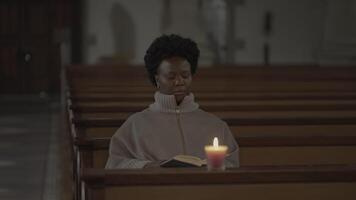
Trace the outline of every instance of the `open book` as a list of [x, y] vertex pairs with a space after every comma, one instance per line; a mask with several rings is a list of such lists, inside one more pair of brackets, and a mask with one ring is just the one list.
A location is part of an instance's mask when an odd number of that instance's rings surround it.
[[162, 167], [200, 167], [204, 165], [206, 165], [206, 161], [194, 156], [184, 155], [177, 155], [170, 159], [165, 161], [162, 161], [160, 165]]

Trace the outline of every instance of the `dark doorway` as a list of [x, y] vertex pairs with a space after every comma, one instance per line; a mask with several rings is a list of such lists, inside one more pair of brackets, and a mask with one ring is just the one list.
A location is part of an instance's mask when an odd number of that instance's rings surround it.
[[58, 66], [53, 64], [54, 56], [53, 52], [55, 48], [52, 41], [53, 29], [53, 13], [51, 13], [50, 0], [2, 0], [0, 3], [0, 93], [11, 93], [18, 94], [48, 92], [53, 88], [54, 79], [58, 76], [57, 71]]

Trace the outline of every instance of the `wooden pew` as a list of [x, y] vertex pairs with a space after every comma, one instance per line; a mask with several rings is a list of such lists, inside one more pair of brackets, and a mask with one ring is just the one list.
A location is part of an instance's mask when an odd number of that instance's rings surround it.
[[[356, 135], [356, 125], [340, 125], [336, 125], [330, 124], [332, 125], [272, 125], [250, 126], [230, 126], [230, 129], [233, 134], [237, 136], [299, 136], [309, 136], [320, 135], [331, 136], [336, 135], [349, 136]], [[89, 138], [93, 138], [110, 137], [116, 132], [119, 127], [117, 126], [109, 126], [97, 127], [85, 126], [81, 126], [76, 128], [77, 133], [73, 134], [73, 138], [85, 137]]]
[[[275, 68], [264, 69], [258, 68], [240, 69], [229, 69], [219, 70], [215, 69], [202, 71], [200, 76], [195, 77], [196, 81], [202, 85], [195, 88], [198, 93], [207, 94], [218, 91], [227, 91], [233, 94], [237, 92], [249, 93], [254, 92], [270, 91], [283, 92], [287, 93], [292, 91], [300, 93], [307, 91], [312, 92], [317, 91], [326, 92], [335, 91], [335, 93], [343, 92], [354, 91], [355, 87], [355, 78], [354, 73], [349, 72], [355, 69], [339, 70], [329, 68], [323, 71], [306, 68], [302, 69], [290, 68], [288, 70]], [[101, 68], [90, 68], [94, 70], [88, 73], [88, 69], [78, 69], [80, 72], [77, 77], [70, 77], [70, 91], [73, 96], [83, 93], [94, 92], [97, 94], [117, 94], [118, 92], [137, 93], [148, 92], [152, 94], [154, 88], [149, 85], [147, 81], [146, 74], [142, 73], [142, 69], [135, 71], [131, 71], [131, 69], [114, 69], [108, 70]], [[328, 105], [323, 107], [319, 106], [318, 109], [330, 109], [333, 107]], [[291, 126], [290, 122], [283, 121], [282, 126]], [[265, 108], [264, 106], [255, 107], [255, 111]], [[339, 107], [335, 106], [334, 109], [342, 109], [347, 107]], [[271, 127], [271, 123], [261, 125]], [[293, 126], [302, 124], [293, 122]], [[285, 111], [293, 106], [288, 107], [284, 107]], [[269, 110], [275, 110], [277, 107], [273, 107]], [[238, 108], [243, 110], [243, 105]], [[221, 111], [221, 107], [215, 110]], [[294, 109], [300, 109], [300, 107], [294, 107]], [[75, 125], [77, 127], [71, 127], [74, 129], [79, 126]], [[345, 126], [354, 126], [349, 124]], [[120, 107], [118, 110], [123, 111]], [[231, 109], [225, 107], [226, 110]], [[326, 123], [325, 119], [321, 119]], [[101, 111], [109, 112], [104, 110]]]
[[[230, 124], [232, 132], [237, 136], [271, 136], [271, 132], [275, 136], [282, 136], [287, 132], [289, 136], [298, 135], [309, 135], [316, 131], [314, 134], [339, 135], [342, 130], [344, 135], [355, 135], [356, 122], [355, 113], [349, 113], [350, 114], [347, 118], [347, 113], [343, 112], [337, 114], [325, 112], [317, 113], [311, 112], [309, 116], [293, 114], [294, 117], [289, 117], [292, 113], [281, 113], [284, 115], [276, 115], [264, 116], [259, 113], [252, 118], [246, 117], [235, 117], [236, 113], [231, 113], [232, 119], [226, 118], [227, 122]], [[77, 132], [74, 136], [74, 138], [92, 137], [100, 137], [111, 136], [120, 125], [127, 118], [126, 117], [121, 119], [111, 118], [92, 118], [86, 119], [74, 118], [73, 121]], [[266, 131], [266, 127], [270, 127], [273, 126], [271, 130]], [[259, 129], [255, 127], [263, 126]], [[295, 128], [300, 128], [292, 132]], [[240, 116], [246, 116], [244, 114]]]
[[[224, 111], [267, 111], [288, 110], [290, 111], [297, 110], [356, 110], [356, 100], [288, 100], [290, 101], [282, 100], [254, 101], [244, 101], [224, 100], [214, 101], [210, 100], [208, 101], [200, 101], [199, 103], [201, 108], [209, 112]], [[142, 102], [122, 101], [116, 101], [112, 102], [86, 102], [84, 103], [80, 102], [70, 105], [70, 109], [76, 112], [138, 112], [148, 107], [153, 101]]]
[[[284, 92], [297, 91], [301, 92], [310, 91], [321, 91], [328, 92], [333, 91], [337, 92], [344, 91], [354, 91], [356, 78], [355, 74], [356, 70], [354, 67], [331, 67], [321, 68], [309, 66], [289, 66], [277, 67], [269, 66], [268, 68], [263, 66], [236, 67], [222, 67], [217, 67], [200, 69], [194, 78], [194, 86], [195, 92], [203, 91], [207, 92], [216, 91], [241, 91], [245, 92], [250, 91], [256, 91], [260, 92], [267, 91], [277, 91]], [[77, 66], [68, 69], [68, 79], [71, 92], [75, 93], [80, 92], [128, 92], [132, 91], [139, 92], [149, 91], [151, 92], [155, 89], [149, 84], [144, 67], [129, 67], [101, 66], [87, 66], [83, 67]]]
[[[302, 77], [305, 79], [311, 79], [344, 80], [355, 79], [356, 75], [350, 72], [355, 72], [356, 70], [353, 66], [328, 66], [306, 65], [295, 65], [291, 64], [277, 65], [271, 65], [267, 66], [263, 65], [238, 65], [225, 65], [203, 66], [198, 69], [197, 75], [201, 75], [204, 77], [210, 76], [217, 77], [237, 77], [241, 79], [250, 79], [251, 77], [269, 79], [289, 79], [295, 77]], [[131, 64], [119, 65], [120, 64], [111, 65], [99, 64], [95, 65], [91, 64], [88, 65], [82, 64], [76, 65], [67, 65], [66, 68], [67, 75], [71, 78], [85, 78], [87, 77], [100, 79], [108, 77], [115, 77], [137, 78], [146, 77], [147, 75], [144, 65], [135, 65]], [[127, 75], [136, 75], [131, 77], [127, 77]]]
[[[312, 99], [321, 99], [331, 92], [334, 94], [334, 99], [339, 99], [353, 98], [352, 95], [338, 95], [352, 93], [356, 87], [354, 73], [349, 73], [351, 69], [335, 71], [334, 69], [318, 72], [318, 70], [292, 68], [287, 70], [281, 69], [263, 69], [255, 68], [253, 69], [238, 69], [217, 71], [216, 69], [203, 71], [201, 78], [199, 76], [195, 77], [195, 82], [200, 83], [193, 89], [207, 98], [220, 100], [229, 98], [209, 96], [212, 92], [216, 92], [231, 93], [230, 98], [250, 100], [254, 98], [269, 99], [289, 99], [288, 94], [294, 91], [294, 97], [301, 99], [302, 94], [306, 92], [322, 92], [310, 97]], [[154, 88], [149, 85], [146, 76], [140, 68], [139, 73], [127, 69], [110, 71], [97, 68], [88, 73], [86, 68], [83, 75], [83, 69], [78, 69], [78, 76], [70, 77], [70, 81], [69, 85], [71, 98], [73, 102], [81, 104], [76, 98], [83, 94], [94, 93], [97, 95], [108, 95], [124, 93], [128, 96], [138, 94], [148, 94], [152, 95]], [[315, 120], [315, 117], [307, 118], [300, 118], [294, 119], [274, 118], [274, 120], [282, 120], [278, 126], [296, 126], [303, 129], [301, 126], [312, 126], [318, 130], [322, 130], [315, 126], [315, 122], [323, 124], [334, 123], [332, 126], [341, 126], [341, 130], [351, 131], [354, 126], [350, 121], [354, 120], [353, 116], [347, 116], [343, 118], [338, 118]], [[86, 117], [92, 115], [99, 115], [104, 116], [113, 111], [122, 111], [126, 109], [131, 112], [136, 110], [130, 110], [129, 106], [113, 109], [107, 107], [87, 112], [78, 110], [74, 105], [73, 110], [74, 112], [70, 118], [75, 122], [72, 126], [72, 132], [81, 131], [82, 128], [86, 129], [87, 120], [78, 120], [77, 116]], [[256, 112], [262, 110], [281, 110], [302, 109], [302, 107], [274, 105], [274, 107], [265, 108], [265, 106], [249, 107], [224, 107], [220, 106], [216, 107], [216, 111], [235, 109], [243, 109]], [[347, 106], [338, 104], [334, 105], [327, 104], [314, 106], [306, 109], [323, 110], [345, 110], [353, 109], [352, 104]], [[113, 123], [117, 123], [118, 118], [113, 121], [97, 121], [92, 124], [94, 129], [100, 128], [113, 130], [108, 131], [111, 135], [117, 127], [113, 127]], [[261, 118], [253, 118], [253, 123], [258, 122], [260, 127], [271, 127], [277, 125], [270, 119], [266, 120]], [[245, 94], [250, 94], [258, 92], [264, 92], [269, 94], [273, 92], [278, 93], [279, 97], [273, 96], [235, 96], [237, 92]], [[251, 125], [251, 121], [248, 117], [239, 122], [239, 126], [247, 126]], [[235, 117], [227, 119], [234, 124]], [[127, 100], [132, 101], [136, 97], [128, 97]], [[263, 138], [259, 135], [259, 142], [263, 141]], [[79, 159], [78, 162], [86, 162], [85, 160]], [[143, 109], [136, 107], [137, 111]], [[113, 114], [116, 115], [121, 115], [126, 113]], [[140, 99], [136, 102], [142, 102]], [[353, 138], [347, 138], [352, 141]]]
[[[333, 136], [315, 135], [313, 136], [247, 136], [243, 137], [235, 136], [235, 138], [239, 144], [240, 148], [240, 156], [241, 166], [279, 165], [294, 165], [339, 164], [356, 164], [356, 139], [356, 135], [352, 136]], [[108, 157], [108, 151], [110, 142], [110, 138], [99, 138], [83, 139], [75, 140], [75, 144], [78, 148], [78, 153], [77, 157], [78, 165], [78, 170], [85, 168], [104, 168], [106, 162]]]
[[[333, 132], [329, 132], [326, 134], [321, 130], [331, 130], [328, 124], [326, 128], [321, 126], [317, 127], [315, 125], [311, 128], [317, 128], [322, 134], [315, 133], [314, 135], [307, 132], [282, 134], [267, 135], [266, 130], [259, 135], [251, 135], [245, 134], [245, 138], [239, 131], [235, 136], [241, 147], [241, 161], [242, 165], [264, 165], [268, 164], [272, 165], [291, 164], [338, 164], [343, 163], [352, 164], [356, 163], [354, 156], [356, 152], [356, 147], [354, 143], [356, 142], [356, 136], [354, 131], [350, 131], [350, 127], [343, 127], [349, 131], [350, 136], [346, 135], [334, 136], [340, 133], [341, 127], [334, 126]], [[109, 143], [109, 138], [103, 139], [92, 139], [91, 143], [87, 141], [83, 142], [82, 137], [78, 137], [75, 141], [78, 149], [77, 156], [77, 163], [78, 171], [86, 167], [103, 167], [107, 159], [107, 151]], [[104, 132], [93, 129], [91, 137], [98, 137], [104, 135]], [[326, 122], [316, 121], [316, 124]], [[109, 134], [114, 134], [115, 128]], [[355, 125], [351, 125], [354, 130], [356, 127]], [[295, 123], [292, 120], [288, 123]], [[342, 122], [347, 124], [350, 122]]]
[[[228, 119], [230, 120], [235, 118], [240, 119], [255, 119], [260, 118], [258, 119], [271, 118], [290, 118], [290, 119], [294, 118], [296, 119], [306, 117], [312, 118], [313, 117], [319, 118], [338, 117], [356, 117], [356, 110], [344, 110], [340, 111], [336, 110], [337, 111], [331, 110], [332, 111], [327, 110], [313, 111], [303, 110], [297, 111], [293, 110], [289, 111], [255, 111], [254, 112], [248, 111], [221, 111], [209, 112], [223, 120]], [[135, 112], [92, 112], [86, 113], [76, 112], [72, 114], [74, 118], [83, 119], [96, 119], [103, 120], [108, 119], [125, 120], [131, 115]]]
[[[272, 81], [277, 80], [281, 81], [285, 80], [290, 81], [308, 81], [312, 80], [335, 81], [351, 81], [356, 80], [356, 70], [353, 66], [347, 67], [332, 66], [326, 67], [308, 66], [304, 65], [296, 66], [260, 66], [219, 66], [203, 68], [200, 68], [194, 78], [200, 81], [207, 80], [211, 80], [230, 79], [244, 81], [257, 81], [255, 80]], [[146, 70], [145, 70], [144, 66], [128, 66], [86, 65], [67, 66], [67, 74], [68, 80], [71, 86], [82, 85], [101, 85], [105, 86], [112, 85], [123, 85], [122, 82], [118, 82], [117, 80], [134, 80], [130, 83], [135, 84], [144, 80], [148, 82]]]
[[[337, 137], [333, 136], [313, 135], [315, 136], [287, 136], [253, 137], [241, 137], [237, 139], [241, 147], [241, 165], [264, 165], [307, 164], [338, 164], [343, 163], [350, 164], [356, 164], [356, 157], [354, 157], [356, 150], [356, 136], [341, 136]], [[97, 139], [99, 138], [82, 141], [76, 140], [76, 144], [78, 148], [77, 160], [78, 162], [78, 173], [82, 168], [93, 167], [98, 167], [102, 168], [106, 162], [107, 158], [107, 151], [109, 143], [109, 138]]]
[[[318, 129], [328, 132], [328, 130], [337, 134], [341, 130], [348, 134], [356, 133], [355, 129], [356, 121], [356, 112], [339, 112], [325, 112], [319, 111], [321, 112], [266, 112], [247, 113], [245, 112], [228, 112], [214, 113], [216, 114], [228, 123], [232, 131], [241, 134], [255, 134], [262, 131], [273, 132], [277, 134], [281, 134], [285, 132], [293, 131], [294, 128], [299, 127], [298, 131], [303, 130], [308, 130], [309, 126], [314, 131]], [[85, 117], [73, 117], [72, 121], [77, 130], [77, 137], [100, 137], [111, 136], [121, 125], [126, 119], [128, 115], [120, 113], [122, 114], [116, 114], [111, 117], [97, 117], [93, 116]], [[95, 135], [95, 131], [102, 135]], [[93, 131], [88, 130], [94, 128]], [[281, 127], [281, 131], [277, 130]], [[332, 129], [328, 129], [332, 126]]]
[[[230, 92], [234, 93], [243, 92], [286, 92], [354, 92], [356, 87], [356, 81], [336, 81], [332, 82], [324, 81], [302, 82], [296, 82], [288, 81], [280, 82], [282, 81], [266, 82], [262, 81], [253, 83], [248, 81], [242, 82], [230, 82], [219, 83], [219, 84], [214, 81], [214, 83], [209, 85], [201, 83], [192, 86], [192, 91], [200, 93], [213, 92]], [[107, 92], [115, 93], [119, 93], [121, 92], [126, 93], [149, 92], [153, 93], [156, 89], [154, 87], [147, 85], [142, 86], [120, 86], [92, 86], [75, 88], [71, 88], [70, 93], [76, 94], [81, 92], [88, 93], [109, 93]]]
[[157, 200], [164, 199], [170, 199], [174, 200], [183, 199], [191, 200], [200, 199], [231, 199], [252, 200], [269, 199], [280, 200], [284, 199], [297, 200], [301, 199], [310, 200], [318, 199], [329, 200], [341, 199], [348, 200], [352, 200], [356, 198], [356, 169], [354, 165], [348, 166], [336, 165], [338, 166], [298, 166], [246, 167], [238, 169], [229, 169], [223, 172], [208, 172], [204, 169], [179, 169], [119, 170], [86, 169], [80, 174], [86, 189], [85, 199], [96, 200], [111, 200], [120, 198], [123, 199], [133, 199], [142, 200], [153, 199]]
[[[306, 92], [296, 93], [240, 93], [218, 92], [220, 93], [194, 93], [195, 97], [198, 102], [205, 100], [232, 100], [236, 101], [247, 100], [304, 100], [356, 100], [356, 92], [343, 93], [341, 92], [327, 93], [329, 92], [321, 93], [308, 93]], [[153, 101], [153, 93], [90, 93], [81, 93], [76, 95], [68, 97], [74, 104], [78, 102], [102, 102], [125, 101], [137, 101], [141, 102], [148, 101]]]
[[[247, 120], [236, 120], [239, 124], [237, 130], [231, 129], [237, 138], [243, 138], [241, 146], [248, 145], [241, 149], [242, 159], [246, 160], [242, 162], [252, 165], [264, 164], [305, 164], [310, 163], [323, 164], [332, 162], [341, 163], [355, 163], [354, 159], [350, 161], [356, 152], [356, 148], [352, 146], [347, 142], [355, 142], [356, 127], [354, 117], [342, 122], [342, 118], [336, 118], [336, 120], [332, 118], [318, 118], [313, 117], [308, 120], [308, 118], [301, 118], [302, 120], [294, 118], [268, 119], [270, 120], [263, 119]], [[107, 158], [108, 139], [103, 144], [99, 139], [93, 141], [100, 142], [93, 145], [80, 143], [80, 139], [85, 136], [78, 136], [76, 142], [79, 151], [78, 156], [78, 166], [80, 170], [82, 165], [80, 162], [86, 162], [93, 163], [93, 159], [100, 163], [102, 168]], [[102, 124], [95, 124], [94, 126], [102, 128], [93, 128], [87, 137], [96, 137], [111, 136], [118, 127], [110, 128], [107, 126], [119, 124], [115, 121], [107, 121]], [[259, 130], [259, 134], [244, 133], [238, 130], [241, 126], [254, 124], [256, 126], [257, 123], [265, 127]], [[273, 126], [277, 124], [282, 124], [282, 130], [288, 132], [281, 132], [276, 133], [272, 131], [266, 131], [266, 126]], [[248, 137], [255, 142], [256, 147], [252, 147], [252, 144], [246, 143]], [[76, 124], [77, 128], [83, 126], [91, 126], [85, 122], [82, 124]], [[281, 125], [274, 127], [276, 131], [281, 129]], [[88, 146], [92, 146], [95, 150], [88, 150]], [[293, 130], [299, 128], [294, 133], [287, 130]], [[340, 131], [344, 131], [344, 135], [340, 135]], [[274, 162], [267, 158], [275, 158]], [[309, 126], [307, 133], [305, 130]], [[109, 130], [106, 134], [104, 130]], [[319, 131], [313, 134], [315, 130]], [[264, 155], [267, 152], [269, 156]], [[88, 157], [92, 159], [84, 159]], [[314, 143], [307, 143], [313, 141]], [[259, 147], [256, 145], [262, 145]]]

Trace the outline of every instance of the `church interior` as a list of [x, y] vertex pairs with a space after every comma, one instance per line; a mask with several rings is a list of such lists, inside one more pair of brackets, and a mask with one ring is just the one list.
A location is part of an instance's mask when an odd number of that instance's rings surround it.
[[[356, 200], [356, 0], [125, 0], [0, 0], [0, 200], [112, 200], [116, 199], [151, 200], [167, 199], [172, 200], [256, 199]], [[208, 164], [201, 167], [157, 167], [137, 169], [105, 169], [113, 135], [132, 115], [145, 109], [155, 101], [154, 94], [160, 87], [151, 83], [145, 68], [145, 56], [150, 45], [157, 37], [173, 34], [190, 39], [196, 43], [200, 51], [196, 72], [193, 76], [191, 89], [199, 108], [216, 116], [227, 124], [234, 140], [239, 146], [239, 166], [213, 169], [209, 151], [205, 149]], [[166, 145], [162, 141], [155, 144], [164, 153]]]

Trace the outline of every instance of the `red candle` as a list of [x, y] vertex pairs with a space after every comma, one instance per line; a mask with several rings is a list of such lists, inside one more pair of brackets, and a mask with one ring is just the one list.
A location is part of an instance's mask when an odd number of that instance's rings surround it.
[[226, 154], [228, 147], [224, 145], [220, 145], [219, 147], [218, 139], [216, 136], [213, 141], [213, 145], [211, 146], [205, 146], [205, 151], [206, 153], [208, 170], [223, 170], [225, 169], [225, 165], [224, 163]]

